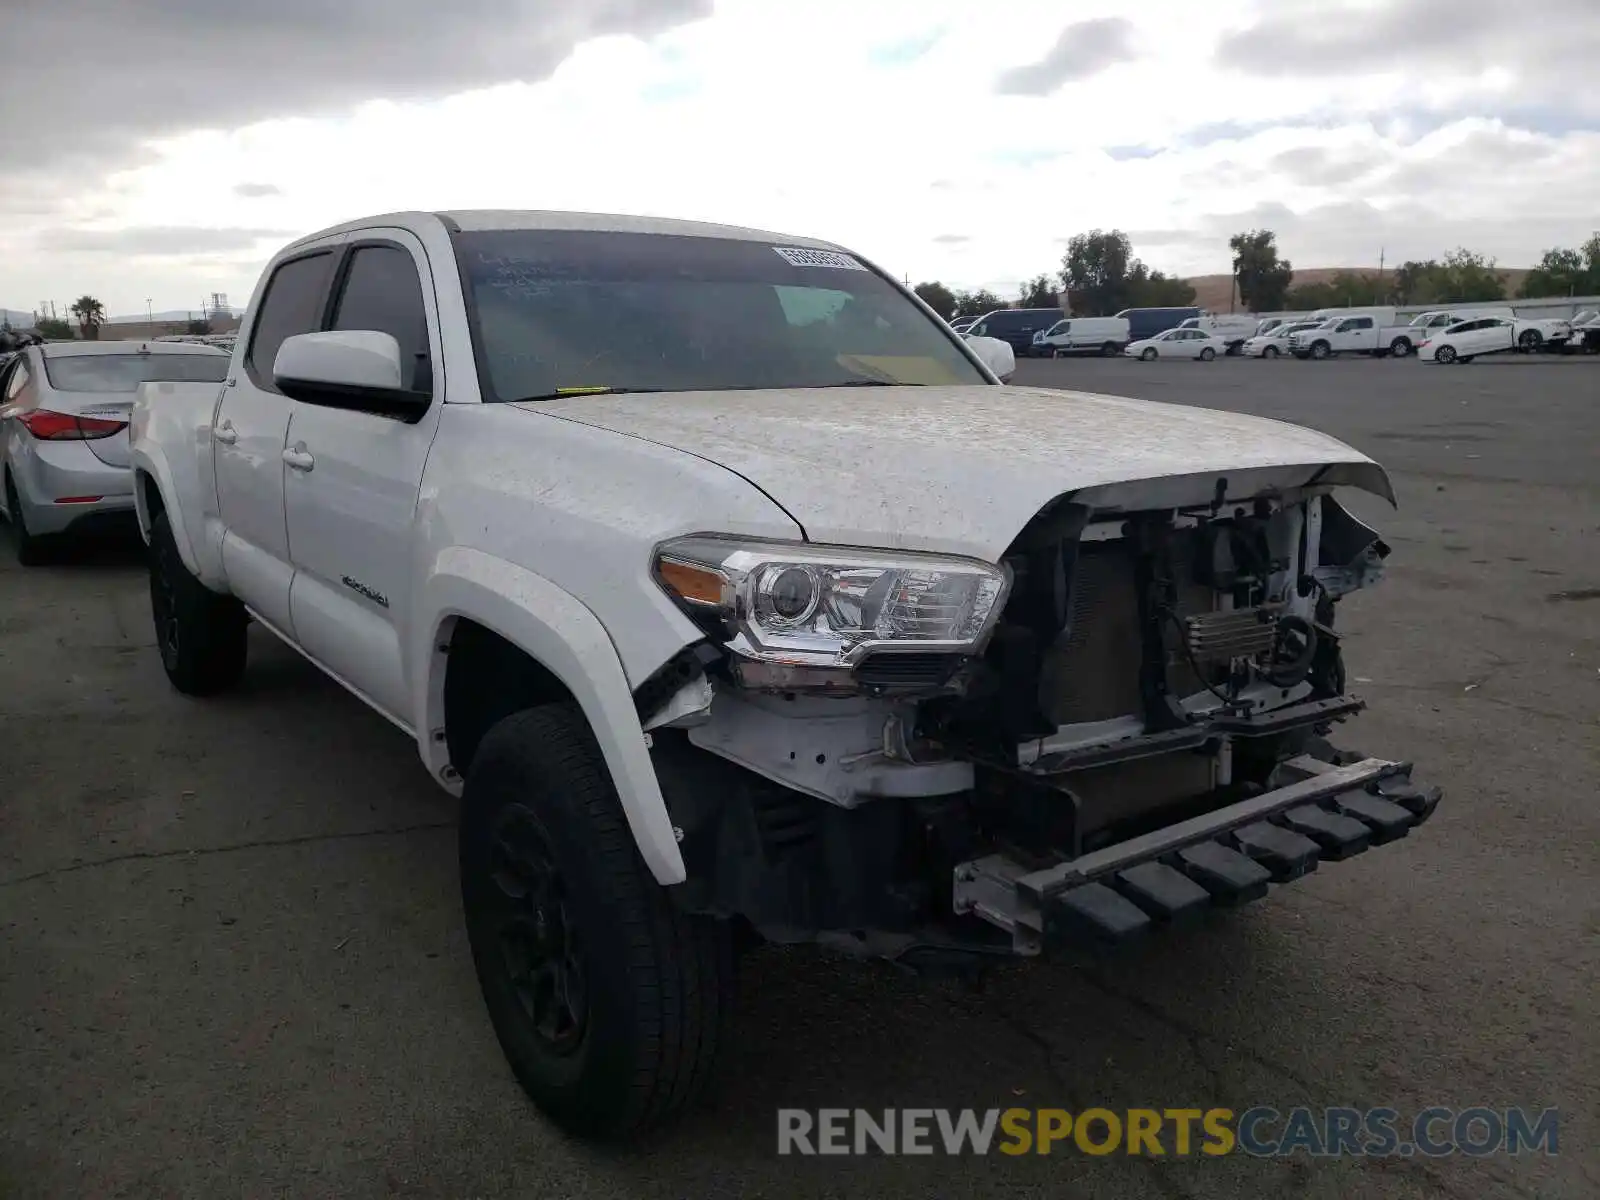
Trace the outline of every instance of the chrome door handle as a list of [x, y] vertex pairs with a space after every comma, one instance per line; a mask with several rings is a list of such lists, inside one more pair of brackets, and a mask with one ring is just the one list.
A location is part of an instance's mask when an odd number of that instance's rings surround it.
[[226, 445], [234, 445], [238, 439], [238, 434], [230, 421], [225, 421], [222, 425], [213, 429], [213, 437], [216, 442]]
[[291, 448], [285, 449], [282, 453], [282, 459], [289, 467], [304, 472], [312, 471], [314, 464], [314, 457], [304, 449], [303, 443]]

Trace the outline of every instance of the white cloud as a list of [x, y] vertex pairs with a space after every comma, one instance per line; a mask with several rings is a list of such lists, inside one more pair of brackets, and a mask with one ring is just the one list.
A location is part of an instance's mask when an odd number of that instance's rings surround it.
[[[1600, 212], [1600, 113], [1537, 108], [1550, 82], [1529, 83], [1540, 40], [1520, 40], [1499, 63], [1485, 40], [1455, 61], [1435, 49], [1426, 76], [1397, 73], [1388, 55], [1363, 76], [1358, 57], [1337, 71], [1286, 80], [1252, 76], [1250, 28], [1285, 7], [1234, 0], [1075, 4], [1069, 20], [1053, 0], [975, 6], [964, 0], [825, 0], [777, 7], [766, 0], [723, 0], [711, 19], [674, 27], [647, 41], [620, 35], [584, 41], [544, 82], [503, 84], [432, 101], [371, 101], [337, 118], [284, 117], [239, 128], [194, 131], [144, 146], [146, 162], [10, 222], [0, 233], [8, 305], [93, 290], [116, 312], [167, 306], [219, 289], [241, 303], [274, 242], [249, 237], [263, 231], [304, 232], [361, 214], [411, 208], [530, 207], [637, 212], [743, 223], [840, 240], [896, 273], [1011, 292], [1020, 280], [1057, 265], [1066, 236], [1095, 226], [1127, 229], [1150, 264], [1185, 274], [1227, 270], [1227, 234], [1266, 219], [1288, 256], [1307, 267], [1437, 255], [1462, 242], [1516, 266], [1532, 262], [1547, 245], [1580, 243]], [[1038, 96], [1008, 94], [1002, 82], [1051, 57], [1065, 61], [1061, 31], [1119, 16], [1132, 24], [1105, 67]], [[1569, 18], [1600, 24], [1597, 5]], [[1571, 58], [1552, 51], [1553, 71]], [[188, 247], [176, 230], [197, 229]]]

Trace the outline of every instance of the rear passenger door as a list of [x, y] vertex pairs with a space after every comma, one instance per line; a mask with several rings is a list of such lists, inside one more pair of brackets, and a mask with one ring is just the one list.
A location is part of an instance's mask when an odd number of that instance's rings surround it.
[[289, 552], [295, 570], [291, 599], [296, 635], [303, 650], [379, 710], [409, 729], [412, 722], [402, 651], [410, 597], [412, 531], [423, 469], [445, 396], [433, 279], [424, 248], [416, 236], [400, 229], [378, 229], [352, 234], [334, 279], [327, 329], [380, 331], [397, 339], [412, 390], [432, 392], [432, 405], [417, 419], [406, 419], [358, 409], [296, 400], [288, 429], [285, 491]]
[[278, 263], [266, 282], [248, 329], [240, 332], [249, 339], [242, 367], [227, 378], [212, 433], [218, 510], [224, 531], [222, 558], [230, 590], [263, 619], [287, 636], [295, 636], [289, 605], [292, 573], [286, 531], [283, 451], [293, 403], [276, 388], [272, 368], [279, 347], [287, 337], [319, 329], [342, 236], [336, 235]]

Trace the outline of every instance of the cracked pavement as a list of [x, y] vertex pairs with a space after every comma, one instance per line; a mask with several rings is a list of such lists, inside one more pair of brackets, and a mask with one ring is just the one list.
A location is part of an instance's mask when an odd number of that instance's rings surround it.
[[[432, 787], [403, 736], [258, 630], [245, 687], [224, 699], [195, 703], [168, 689], [153, 650], [138, 554], [96, 546], [42, 570], [0, 562], [0, 1196], [922, 1196], [1583, 1198], [1600, 1193], [1595, 1114], [1600, 1113], [1600, 815], [1600, 478], [1600, 361], [1434, 368], [1411, 362], [1149, 364], [1089, 360], [1020, 363], [1018, 381], [1233, 408], [1320, 427], [1371, 453], [1395, 472], [1402, 508], [1354, 501], [1395, 547], [1388, 581], [1342, 605], [1352, 683], [1373, 705], [1335, 740], [1411, 760], [1447, 793], [1436, 818], [1407, 840], [1332, 866], [1245, 909], [1112, 961], [1039, 963], [998, 972], [981, 990], [793, 951], [754, 954], [742, 979], [738, 1035], [717, 1100], [669, 1138], [630, 1154], [601, 1153], [561, 1139], [533, 1113], [510, 1078], [481, 1007], [458, 914], [451, 801]], [[777, 1159], [777, 1106], [1247, 1107], [1258, 1104], [1561, 1107], [1561, 1157], [1257, 1161], [1246, 1158]]]

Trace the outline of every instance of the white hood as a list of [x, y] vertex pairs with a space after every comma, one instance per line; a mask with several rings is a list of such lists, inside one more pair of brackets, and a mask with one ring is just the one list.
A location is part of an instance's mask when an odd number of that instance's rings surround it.
[[1060, 390], [991, 386], [881, 387], [576, 396], [519, 407], [678, 448], [730, 468], [753, 482], [793, 515], [813, 542], [941, 551], [995, 561], [1029, 520], [1049, 501], [1068, 492], [1099, 510], [1153, 508], [1210, 501], [1220, 477], [1228, 478], [1227, 499], [1316, 482], [1360, 487], [1393, 502], [1393, 490], [1381, 466], [1338, 440], [1302, 427], [1229, 412]]

